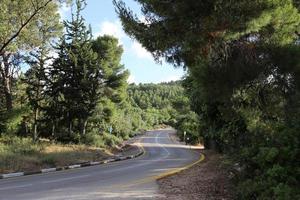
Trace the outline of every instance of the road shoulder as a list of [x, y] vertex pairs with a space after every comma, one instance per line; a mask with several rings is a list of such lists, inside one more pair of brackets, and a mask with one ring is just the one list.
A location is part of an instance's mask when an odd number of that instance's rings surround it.
[[200, 151], [205, 154], [205, 161], [200, 162], [188, 169], [176, 174], [175, 175], [160, 179], [157, 182], [159, 186], [159, 192], [160, 196], [157, 200], [195, 200], [193, 199], [206, 200], [221, 199], [226, 200], [232, 199], [232, 184], [230, 183], [229, 174], [222, 164], [223, 159], [221, 155], [214, 152], [206, 150]]
[[85, 167], [109, 163], [119, 161], [131, 159], [135, 158], [143, 154], [144, 154], [144, 149], [139, 145], [139, 141], [142, 134], [135, 137], [128, 141], [125, 141], [121, 147], [113, 151], [111, 156], [107, 156], [99, 159], [98, 160], [94, 160], [77, 163], [70, 163], [69, 165], [59, 166], [54, 166], [46, 168], [42, 168], [38, 169], [33, 168], [28, 170], [14, 172], [12, 173], [0, 173], [0, 179], [3, 179], [16, 177], [30, 175], [45, 173], [49, 173], [52, 172], [65, 170]]

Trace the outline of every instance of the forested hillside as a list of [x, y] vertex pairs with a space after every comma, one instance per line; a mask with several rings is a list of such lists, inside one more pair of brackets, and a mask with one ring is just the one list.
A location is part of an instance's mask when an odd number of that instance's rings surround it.
[[163, 124], [171, 126], [177, 129], [180, 136], [182, 136], [184, 131], [186, 132], [186, 136], [190, 138], [190, 142], [194, 143], [198, 143], [202, 142], [202, 136], [198, 134], [199, 129], [197, 122], [198, 118], [197, 114], [191, 111], [188, 98], [180, 80], [175, 82], [164, 83], [156, 84], [141, 84], [137, 85], [133, 84], [129, 85], [128, 91], [128, 95], [129, 101], [132, 106], [135, 109], [135, 113], [131, 113], [129, 117], [136, 115], [141, 116], [137, 119], [139, 119], [141, 124], [148, 128]]
[[138, 84], [140, 85], [131, 84], [128, 89], [128, 99], [131, 105], [136, 108], [140, 110], [143, 122], [150, 126], [162, 124], [168, 124], [175, 119], [177, 115], [176, 111], [173, 107], [173, 103], [178, 99], [184, 97], [184, 92], [180, 82], [170, 82], [172, 83], [150, 84]]
[[300, 37], [300, 16], [298, 0], [266, 0], [254, 1], [244, 0], [222, 1], [159, 1], [137, 0], [141, 7], [143, 17], [138, 16], [126, 6], [126, 1], [114, 0], [117, 12], [123, 24], [124, 30], [132, 37], [138, 41], [159, 60], [164, 59], [175, 66], [187, 68], [188, 74], [183, 84], [191, 100], [190, 104], [192, 108], [199, 116], [197, 122], [200, 134], [204, 139], [205, 147], [215, 149], [228, 155], [231, 159], [233, 167], [237, 169], [236, 177], [237, 199], [300, 199], [299, 187], [300, 173], [299, 163], [300, 153], [300, 105]]

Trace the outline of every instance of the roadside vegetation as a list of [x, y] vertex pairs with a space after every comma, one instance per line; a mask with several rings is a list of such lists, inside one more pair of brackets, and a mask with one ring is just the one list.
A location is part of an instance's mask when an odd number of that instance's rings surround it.
[[184, 129], [196, 130], [195, 134], [202, 137], [206, 147], [215, 149], [228, 155], [236, 172], [235, 178], [237, 199], [299, 199], [300, 161], [300, 125], [300, 59], [300, 17], [298, 0], [268, 0], [252, 1], [244, 0], [222, 1], [156, 1], [136, 0], [142, 7], [143, 19], [134, 14], [126, 5], [125, 1], [114, 0], [114, 2], [125, 31], [132, 37], [139, 41], [158, 60], [164, 59], [178, 67], [184, 67], [188, 72], [183, 84], [190, 99], [191, 108], [198, 115], [189, 115], [192, 123], [185, 124], [186, 118], [182, 118]]
[[[15, 109], [14, 115], [7, 116], [4, 125], [11, 128], [2, 129], [2, 134], [0, 138], [0, 173], [5, 173], [25, 170], [30, 171], [48, 167], [61, 166], [89, 161], [101, 160], [113, 155], [114, 152], [118, 152], [118, 146], [125, 140], [147, 129], [151, 129], [165, 125], [180, 126], [181, 120], [186, 115], [181, 115], [180, 107], [186, 109], [190, 108], [185, 104], [181, 102], [185, 95], [181, 82], [169, 82], [171, 83], [151, 84], [132, 84], [128, 85], [126, 98], [122, 104], [122, 107], [115, 110], [111, 120], [112, 132], [110, 135], [109, 130], [89, 129], [84, 136], [76, 135], [70, 138], [64, 138], [47, 136], [46, 132], [39, 132], [39, 138], [35, 142], [32, 137], [32, 124], [28, 123], [27, 134], [23, 133], [24, 129], [22, 125], [22, 120], [24, 116], [29, 119], [33, 116], [30, 111], [30, 107], [25, 105], [23, 109]], [[101, 121], [101, 117], [94, 114], [95, 117], [89, 117], [89, 123], [98, 123], [101, 127], [108, 126], [106, 121]]]
[[103, 159], [125, 140], [145, 130], [164, 124], [176, 126], [180, 122], [182, 109], [190, 111], [181, 82], [175, 82], [156, 84], [127, 84], [129, 73], [121, 63], [123, 49], [116, 38], [106, 35], [94, 38], [90, 29], [80, 14], [87, 3], [83, 0], [77, 0], [73, 2], [72, 20], [61, 22], [57, 9], [64, 3], [71, 6], [70, 1], [45, 0], [30, 2], [21, 0], [17, 1], [8, 1], [1, 2], [0, 27], [0, 133], [0, 173], [24, 170], [33, 170], [45, 167], [61, 166], [91, 160]]
[[120, 62], [123, 50], [116, 38], [106, 35], [94, 38], [91, 30], [82, 17], [81, 12], [86, 4], [86, 0], [76, 0], [73, 5], [73, 20], [61, 22], [58, 9], [62, 2], [70, 4], [68, 0], [13, 1], [2, 0], [0, 12], [0, 172], [4, 172], [34, 166], [53, 165], [98, 158], [109, 155], [104, 149], [109, 149], [141, 131], [163, 124], [170, 125], [178, 129], [179, 136], [189, 138], [190, 143], [203, 143], [206, 148], [214, 149], [226, 155], [235, 174], [233, 178], [236, 188], [236, 199], [299, 199], [300, 161], [300, 32], [300, 2], [296, 0], [268, 0], [252, 1], [244, 0], [222, 1], [156, 1], [136, 0], [142, 6], [143, 20], [135, 15], [126, 6], [125, 1], [114, 0], [115, 6], [126, 32], [141, 43], [158, 61], [163, 59], [177, 67], [183, 67], [188, 72], [183, 81], [157, 84], [127, 84], [129, 73]]
[[33, 143], [31, 138], [15, 137], [1, 137], [0, 142], [0, 173], [7, 173], [23, 171], [36, 171], [44, 168], [59, 167], [91, 161], [98, 161], [107, 158], [112, 155], [111, 150], [106, 148], [99, 148], [82, 144], [70, 144], [54, 143], [47, 141], [41, 141], [38, 143]]

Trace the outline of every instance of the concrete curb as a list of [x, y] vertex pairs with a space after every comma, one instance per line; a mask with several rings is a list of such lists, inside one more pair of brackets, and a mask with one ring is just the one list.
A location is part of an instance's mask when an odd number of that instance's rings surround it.
[[42, 169], [38, 171], [33, 171], [19, 172], [4, 174], [0, 174], [0, 179], [4, 179], [16, 177], [31, 175], [38, 174], [50, 173], [52, 172], [66, 170], [80, 168], [91, 166], [100, 165], [114, 162], [132, 159], [135, 158], [136, 158], [144, 154], [145, 152], [143, 148], [141, 146], [137, 145], [139, 149], [139, 151], [137, 154], [126, 156], [121, 156], [104, 160], [98, 161], [92, 161], [84, 163], [59, 167]]

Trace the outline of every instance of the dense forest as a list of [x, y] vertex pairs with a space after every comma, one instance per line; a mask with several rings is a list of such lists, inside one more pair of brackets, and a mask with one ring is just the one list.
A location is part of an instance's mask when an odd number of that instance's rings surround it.
[[151, 128], [156, 127], [159, 125], [168, 125], [173, 127], [177, 129], [179, 136], [183, 137], [183, 132], [186, 132], [186, 137], [189, 137], [191, 143], [202, 143], [202, 136], [198, 134], [198, 115], [190, 109], [189, 100], [180, 80], [175, 82], [164, 83], [156, 84], [141, 84], [137, 85], [133, 84], [129, 85], [128, 92], [128, 99], [131, 105], [135, 110], [135, 114], [133, 111], [128, 117], [132, 116], [137, 115], [140, 122], [146, 128]]
[[300, 173], [300, 126], [300, 58], [300, 2], [296, 0], [265, 0], [255, 1], [241, 0], [223, 1], [219, 0], [205, 1], [161, 1], [135, 0], [142, 8], [143, 18], [137, 15], [126, 6], [126, 1], [114, 1], [125, 31], [132, 37], [138, 40], [158, 60], [164, 59], [178, 67], [184, 67], [188, 74], [183, 84], [189, 97], [192, 110], [198, 114], [198, 134], [202, 136], [206, 147], [215, 149], [227, 155], [231, 160], [238, 172], [235, 177], [237, 186], [237, 199], [300, 199], [299, 187]]

